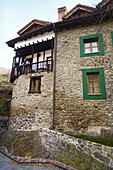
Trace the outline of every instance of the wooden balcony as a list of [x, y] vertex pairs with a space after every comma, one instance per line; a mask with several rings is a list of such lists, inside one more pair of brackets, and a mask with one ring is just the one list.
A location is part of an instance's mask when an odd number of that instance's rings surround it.
[[52, 73], [53, 67], [53, 60], [51, 59], [52, 60], [47, 61], [49, 60], [45, 61], [43, 61], [30, 64], [22, 65], [20, 66], [16, 66], [12, 67], [11, 78], [10, 77], [10, 82], [14, 82], [15, 79], [22, 75], [30, 73], [43, 72], [49, 72], [51, 71]]

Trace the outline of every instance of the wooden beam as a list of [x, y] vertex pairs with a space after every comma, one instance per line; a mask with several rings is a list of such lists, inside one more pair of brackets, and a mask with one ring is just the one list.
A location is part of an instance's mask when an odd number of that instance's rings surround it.
[[39, 51], [37, 54], [37, 68], [38, 70], [38, 66], [39, 56]]
[[53, 41], [55, 40], [51, 40], [51, 55], [53, 59], [53, 54], [54, 42]]
[[45, 50], [43, 53], [43, 61], [45, 61]]
[[53, 69], [53, 55], [54, 43], [54, 38], [51, 42], [51, 55], [52, 59], [51, 63], [52, 61], [51, 65], [52, 63], [51, 68], [51, 72]]
[[32, 44], [32, 62], [33, 64], [33, 60], [34, 52], [34, 46]]

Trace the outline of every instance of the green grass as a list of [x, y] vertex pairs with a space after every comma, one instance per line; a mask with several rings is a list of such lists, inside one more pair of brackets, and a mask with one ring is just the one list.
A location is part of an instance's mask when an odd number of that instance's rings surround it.
[[10, 85], [12, 83], [9, 82], [10, 80], [8, 76], [4, 76], [0, 75], [0, 85]]
[[113, 138], [107, 138], [99, 137], [89, 136], [81, 134], [82, 135], [76, 135], [68, 134], [66, 135], [72, 136], [76, 138], [78, 138], [89, 141], [97, 143], [108, 146], [113, 147]]

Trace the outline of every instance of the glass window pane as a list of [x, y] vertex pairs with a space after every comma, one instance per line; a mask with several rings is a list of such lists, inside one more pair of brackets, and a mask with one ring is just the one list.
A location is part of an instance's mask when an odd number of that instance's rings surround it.
[[41, 84], [41, 78], [40, 77], [38, 78], [33, 78], [31, 79], [30, 90], [32, 92], [40, 92], [41, 86], [40, 88]]
[[99, 87], [94, 87], [94, 93], [99, 93]]
[[88, 80], [93, 80], [93, 75], [88, 75]]
[[88, 76], [88, 81], [89, 95], [91, 93], [95, 93], [95, 94], [100, 92], [99, 89], [100, 91], [99, 86], [99, 73], [90, 73], [86, 76]]
[[36, 80], [32, 80], [34, 81], [33, 86], [33, 91], [36, 91]]
[[98, 47], [97, 42], [92, 42], [92, 47], [97, 47], [97, 45]]
[[85, 48], [90, 48], [90, 43], [85, 43]]
[[98, 52], [98, 47], [93, 47], [92, 50], [92, 52]]
[[41, 81], [39, 80], [38, 80], [38, 93], [40, 90]]
[[99, 82], [98, 81], [94, 81], [94, 86], [99, 86]]
[[86, 48], [88, 49], [85, 49], [85, 53], [91, 53], [91, 49], [90, 48]]
[[93, 82], [89, 82], [89, 86], [92, 87], [93, 86]]
[[38, 80], [36, 80], [36, 91], [38, 91]]
[[88, 80], [98, 80], [98, 75], [88, 75]]
[[89, 89], [89, 93], [93, 93], [93, 88], [91, 86]]

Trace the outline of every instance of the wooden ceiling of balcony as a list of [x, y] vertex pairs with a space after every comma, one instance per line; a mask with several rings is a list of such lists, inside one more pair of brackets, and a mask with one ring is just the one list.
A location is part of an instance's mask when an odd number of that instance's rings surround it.
[[29, 55], [33, 55], [31, 54], [36, 53], [44, 51], [49, 50], [54, 48], [54, 39], [46, 41], [44, 41], [40, 43], [34, 44], [20, 48], [14, 50], [18, 53], [19, 57], [20, 56], [24, 57]]

